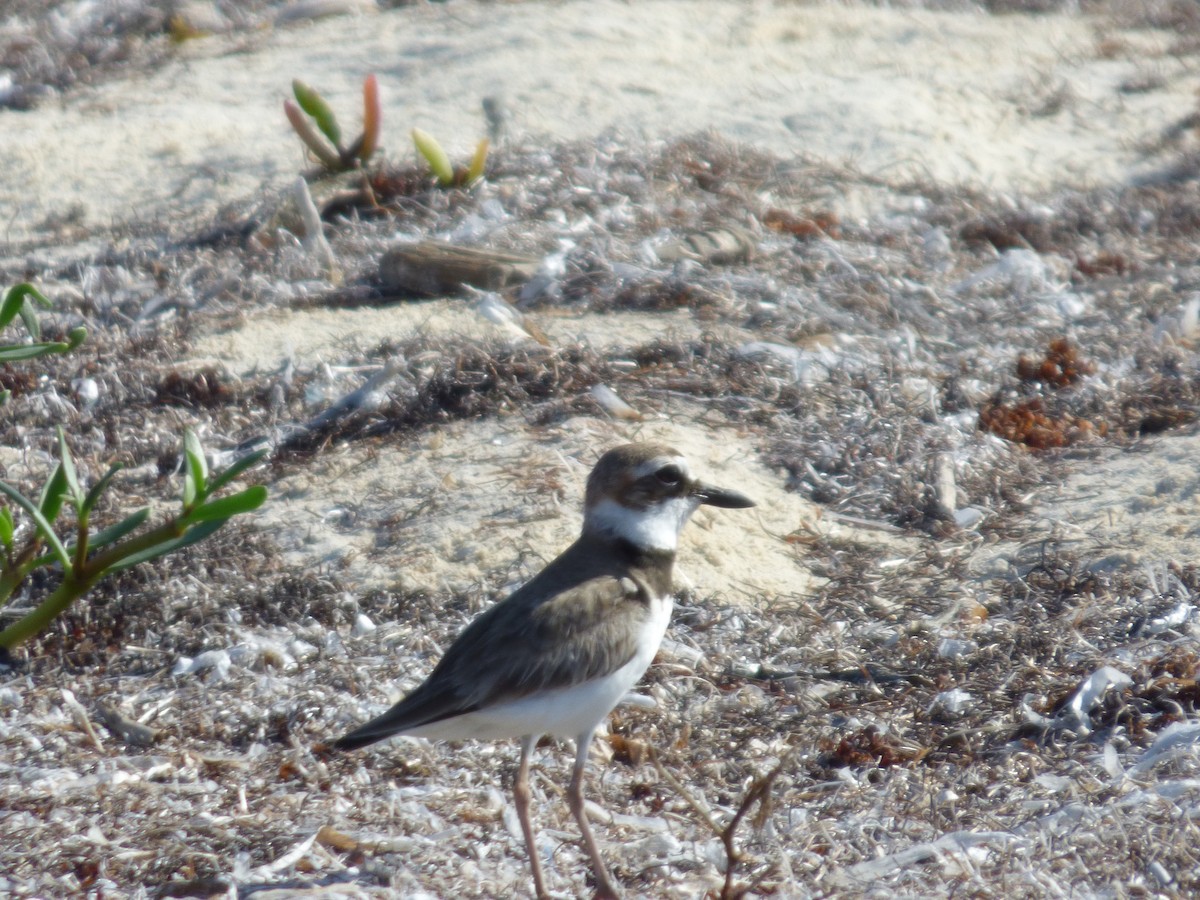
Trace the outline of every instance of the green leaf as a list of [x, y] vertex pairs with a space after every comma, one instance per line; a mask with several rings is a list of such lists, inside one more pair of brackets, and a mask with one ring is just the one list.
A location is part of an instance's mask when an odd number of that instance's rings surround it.
[[6, 548], [11, 548], [14, 532], [14, 522], [11, 511], [7, 506], [0, 508], [0, 543]]
[[67, 495], [67, 483], [61, 460], [50, 478], [46, 483], [39, 499], [39, 512], [49, 522], [55, 521], [60, 513], [62, 504]]
[[341, 131], [334, 112], [325, 99], [312, 87], [295, 78], [292, 83], [293, 93], [301, 109], [314, 119], [319, 129], [335, 146], [340, 148], [341, 136]]
[[[55, 552], [50, 552], [36, 558], [30, 563], [28, 568], [31, 571], [35, 569], [51, 565], [59, 560]], [[67, 552], [71, 552], [69, 548], [65, 548]]]
[[74, 349], [81, 345], [86, 340], [87, 330], [84, 326], [77, 326], [68, 333], [68, 349]]
[[126, 517], [121, 521], [102, 530], [92, 537], [90, 544], [93, 549], [109, 545], [122, 539], [146, 522], [150, 515], [150, 508], [144, 508]]
[[185, 510], [191, 509], [194, 504], [203, 500], [209, 492], [207, 485], [207, 464], [205, 460], [204, 452], [196, 435], [191, 429], [186, 429], [184, 435], [185, 475], [184, 495], [183, 502]]
[[[0, 328], [7, 326], [27, 305], [25, 299], [30, 298], [47, 308], [53, 304], [30, 283], [21, 283], [14, 286], [7, 291], [0, 306]], [[36, 340], [38, 335], [32, 331]]]
[[291, 125], [303, 142], [326, 168], [335, 171], [341, 171], [345, 166], [336, 150], [330, 147], [327, 142], [312, 125], [298, 106], [289, 100], [284, 100], [285, 113]]
[[64, 353], [71, 349], [71, 345], [63, 342], [46, 342], [24, 345], [8, 345], [0, 346], [0, 362], [22, 361], [50, 354]]
[[466, 176], [466, 184], [471, 185], [483, 177], [485, 170], [490, 143], [487, 138], [483, 138], [478, 143]]
[[122, 559], [110, 567], [109, 571], [119, 571], [166, 554], [179, 550], [198, 542], [208, 537], [224, 525], [227, 520], [213, 520], [200, 523], [191, 528], [180, 537], [164, 542]]
[[224, 470], [211, 478], [209, 482], [209, 495], [214, 494], [248, 469], [263, 459], [268, 453], [267, 448], [251, 453], [237, 460]]
[[18, 312], [30, 335], [35, 341], [40, 341], [41, 337], [41, 327], [35, 311], [34, 310], [32, 304], [25, 303], [19, 308]]
[[452, 166], [447, 155], [441, 146], [433, 136], [419, 128], [413, 128], [411, 133], [415, 145], [420, 154], [424, 157], [441, 186], [445, 187], [450, 186], [454, 183], [454, 175]]
[[106, 473], [89, 491], [83, 502], [80, 512], [82, 516], [86, 516], [90, 514], [100, 497], [107, 488], [112, 479], [123, 467], [119, 464], [113, 464]]
[[224, 520], [238, 514], [249, 512], [261, 506], [267, 497], [267, 489], [260, 485], [255, 485], [236, 494], [206, 503], [189, 513], [186, 520], [190, 523], [196, 523], [218, 519]]
[[25, 295], [17, 290], [26, 285], [18, 285], [5, 293], [3, 301], [0, 305], [0, 327], [5, 327], [15, 318], [19, 310], [24, 303]]
[[39, 508], [35, 504], [5, 482], [0, 481], [0, 492], [6, 495], [32, 518], [39, 532], [49, 545], [67, 573], [73, 571], [70, 558], [64, 546]]
[[63, 430], [59, 425], [57, 433], [60, 455], [60, 462], [65, 484], [65, 494], [72, 502], [75, 507], [77, 514], [82, 514], [84, 502], [84, 494], [80, 487], [76, 470]]
[[208, 471], [205, 455], [201, 444], [193, 429], [185, 429], [184, 440], [184, 449], [188, 459], [189, 465], [193, 468], [198, 484], [203, 485], [207, 483]]

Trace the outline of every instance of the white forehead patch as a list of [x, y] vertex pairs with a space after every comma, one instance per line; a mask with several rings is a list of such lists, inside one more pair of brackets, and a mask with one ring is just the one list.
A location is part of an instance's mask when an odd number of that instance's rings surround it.
[[700, 504], [699, 499], [689, 496], [666, 499], [640, 510], [631, 509], [610, 498], [604, 498], [586, 511], [585, 529], [618, 538], [623, 538], [641, 549], [652, 550], [674, 551], [677, 547], [679, 535], [687, 521]]
[[633, 469], [634, 478], [640, 478], [653, 473], [666, 466], [673, 465], [679, 468], [686, 480], [691, 481], [690, 470], [686, 459], [680, 456], [659, 456], [642, 463]]

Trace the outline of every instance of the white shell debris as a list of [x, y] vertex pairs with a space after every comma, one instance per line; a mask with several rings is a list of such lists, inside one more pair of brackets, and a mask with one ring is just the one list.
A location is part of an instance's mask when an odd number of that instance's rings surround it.
[[1019, 705], [1024, 721], [1028, 724], [1041, 728], [1048, 729], [1054, 727], [1054, 721], [1036, 710], [1033, 705], [1044, 699], [1032, 694], [1026, 694], [1021, 700]]
[[1195, 341], [1200, 335], [1200, 294], [1194, 293], [1180, 307], [1177, 325], [1177, 336], [1182, 340], [1188, 342]]
[[603, 384], [594, 384], [589, 392], [591, 397], [599, 406], [615, 418], [630, 420], [641, 420], [643, 417], [641, 413], [622, 399], [615, 391]]
[[474, 311], [483, 319], [498, 326], [512, 339], [520, 341], [531, 340], [532, 336], [526, 327], [524, 315], [496, 292], [482, 292], [473, 307]]
[[542, 259], [537, 272], [521, 289], [518, 296], [521, 303], [527, 303], [540, 298], [554, 295], [560, 292], [560, 280], [566, 272], [566, 260], [569, 253], [576, 245], [575, 241], [562, 237], [558, 242], [559, 248], [556, 252], [549, 254]]
[[1177, 722], [1167, 727], [1129, 770], [1130, 775], [1141, 775], [1161, 762], [1190, 753], [1194, 754], [1200, 743], [1200, 723], [1190, 722]]
[[[164, 784], [173, 793], [186, 793], [193, 785], [187, 783], [194, 780], [194, 770], [183, 769], [167, 758], [159, 756], [132, 757], [120, 756], [105, 760], [95, 773], [84, 775], [67, 768], [6, 767], [0, 764], [0, 778], [8, 778], [20, 783], [20, 789], [26, 797], [56, 797], [84, 794], [106, 787], [139, 782], [152, 782]], [[211, 790], [212, 786], [209, 781], [197, 785], [203, 789]]]
[[969, 692], [957, 688], [938, 693], [929, 707], [930, 711], [938, 710], [951, 714], [957, 714], [968, 708], [973, 702], [973, 697]]
[[[230, 660], [239, 667], [252, 668], [260, 666], [269, 667], [283, 671], [289, 671], [295, 668], [297, 661], [283, 641], [265, 635], [243, 633], [241, 642], [228, 651]], [[310, 646], [300, 641], [302, 647]]]
[[1003, 251], [997, 260], [951, 286], [950, 291], [956, 294], [969, 292], [982, 286], [1008, 288], [1019, 296], [1059, 290], [1062, 283], [1056, 272], [1051, 258], [1045, 257], [1032, 250], [1023, 248], [1014, 248]]
[[337, 631], [331, 629], [325, 633], [322, 639], [322, 648], [323, 652], [327, 657], [336, 658], [345, 657], [347, 652], [340, 636]]
[[1155, 859], [1148, 863], [1147, 868], [1150, 873], [1162, 886], [1166, 887], [1174, 883], [1175, 879], [1163, 865]]
[[1087, 716], [1101, 701], [1110, 688], [1122, 688], [1132, 684], [1132, 679], [1119, 670], [1109, 666], [1102, 666], [1085, 679], [1065, 707], [1063, 715], [1068, 721], [1063, 723], [1078, 730], [1083, 734], [1089, 734], [1091, 729], [1087, 722]]
[[89, 408], [95, 404], [100, 396], [100, 389], [96, 380], [89, 377], [72, 380], [71, 386], [84, 408]]
[[1141, 633], [1152, 635], [1177, 628], [1190, 620], [1196, 611], [1196, 605], [1182, 600], [1172, 610], [1161, 616], [1152, 619], [1142, 624]]
[[287, 852], [272, 862], [253, 869], [249, 874], [251, 878], [264, 879], [275, 873], [292, 867], [304, 857], [312, 847], [316, 837], [316, 831], [313, 834], [296, 844]]
[[645, 694], [633, 692], [627, 692], [620, 701], [620, 705], [625, 706], [629, 706], [641, 709], [656, 709], [658, 705], [657, 701], [652, 697]]
[[1111, 779], [1118, 780], [1124, 778], [1125, 771], [1119, 760], [1118, 752], [1111, 741], [1105, 743], [1100, 759], [1101, 764], [1104, 769]]
[[[703, 659], [704, 654], [700, 649], [687, 645], [668, 637], [664, 638], [660, 646], [660, 653], [686, 665], [694, 667]], [[755, 667], [753, 671], [757, 673], [760, 667]]]
[[[351, 632], [352, 637], [359, 638], [377, 631], [377, 625], [364, 613], [359, 612], [355, 617]], [[331, 634], [336, 634], [336, 632], [331, 632]]]
[[937, 655], [942, 658], [949, 659], [957, 659], [970, 655], [979, 649], [978, 643], [972, 640], [966, 639], [944, 638], [938, 643]]
[[985, 517], [985, 512], [977, 507], [969, 506], [954, 511], [953, 519], [958, 527], [967, 530], [973, 529], [980, 524]]
[[761, 341], [751, 341], [742, 345], [735, 351], [735, 355], [748, 358], [767, 356], [775, 358], [791, 367], [794, 381], [801, 384], [811, 385], [827, 381], [831, 370], [837, 366], [841, 357], [838, 353], [827, 347], [819, 347], [813, 350], [805, 350], [781, 343]]
[[926, 864], [931, 858], [944, 864], [952, 863], [955, 856], [966, 855], [970, 858], [982, 860], [990, 854], [989, 843], [1005, 846], [1021, 843], [1017, 836], [1008, 832], [974, 832], [960, 831], [945, 835], [932, 842], [921, 843], [887, 856], [859, 863], [844, 871], [853, 881], [874, 881], [894, 871]]
[[193, 659], [182, 655], [178, 660], [172, 670], [172, 675], [178, 676], [194, 674], [212, 669], [214, 678], [219, 681], [227, 678], [232, 664], [232, 660], [228, 652], [221, 650], [212, 650], [203, 652]]
[[322, 272], [333, 281], [340, 281], [340, 270], [333, 251], [323, 232], [323, 223], [309, 190], [307, 181], [302, 177], [292, 182], [291, 199], [304, 225], [305, 233], [302, 237], [302, 243], [304, 248], [321, 268]]
[[375, 4], [366, 0], [298, 0], [298, 2], [287, 5], [277, 13], [274, 20], [276, 25], [287, 25], [329, 17], [353, 14], [361, 14], [378, 11]]
[[1034, 777], [1034, 782], [1048, 791], [1052, 793], [1060, 793], [1068, 790], [1075, 784], [1075, 780], [1067, 776], [1052, 774], [1054, 773], [1044, 773]]
[[938, 453], [933, 464], [932, 482], [937, 509], [939, 514], [948, 518], [953, 518], [958, 508], [958, 501], [953, 456], [948, 453]]

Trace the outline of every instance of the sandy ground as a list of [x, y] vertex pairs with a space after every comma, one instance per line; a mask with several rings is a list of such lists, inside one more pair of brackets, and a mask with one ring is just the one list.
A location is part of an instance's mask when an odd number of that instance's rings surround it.
[[320, 87], [337, 110], [358, 110], [358, 86], [366, 72], [377, 72], [384, 98], [384, 147], [394, 156], [410, 153], [409, 128], [419, 125], [461, 154], [485, 132], [480, 99], [501, 96], [509, 111], [511, 134], [565, 138], [590, 137], [610, 128], [659, 138], [710, 129], [786, 156], [797, 154], [852, 164], [869, 173], [893, 176], [912, 173], [947, 182], [973, 182], [1004, 191], [1124, 180], [1139, 168], [1138, 147], [1191, 109], [1195, 99], [1186, 63], [1166, 53], [1173, 39], [1166, 32], [1117, 30], [1100, 21], [1076, 16], [996, 16], [786, 3], [655, 0], [631, 4], [600, 0], [594, 3], [430, 4], [380, 14], [365, 12], [241, 35], [212, 37], [183, 43], [176, 62], [148, 75], [67, 96], [30, 114], [0, 110], [0, 140], [6, 168], [0, 191], [7, 240], [22, 240], [48, 217], [64, 217], [82, 205], [84, 221], [97, 225], [211, 212], [221, 204], [288, 183], [303, 160], [280, 111], [293, 77]]
[[[393, 155], [409, 153], [407, 131], [413, 124], [434, 132], [457, 154], [484, 132], [481, 98], [500, 95], [509, 111], [509, 134], [527, 139], [588, 137], [609, 129], [661, 138], [708, 128], [774, 152], [836, 161], [895, 179], [909, 172], [941, 181], [1028, 192], [1063, 186], [1121, 182], [1149, 168], [1144, 150], [1195, 105], [1187, 63], [1167, 53], [1173, 38], [1167, 32], [1123, 29], [1083, 16], [992, 16], [819, 4], [654, 1], [637, 3], [425, 4], [381, 14], [357, 4], [355, 13], [248, 34], [217, 36], [183, 43], [174, 62], [155, 72], [70, 95], [33, 113], [0, 111], [6, 171], [0, 185], [9, 255], [77, 252], [45, 223], [67, 219], [99, 229], [82, 238], [84, 246], [103, 245], [106, 226], [126, 221], [196, 221], [228, 202], [283, 188], [303, 161], [280, 110], [293, 76], [319, 86], [337, 110], [357, 109], [358, 84], [365, 72], [377, 72], [385, 99], [384, 144]], [[495, 334], [496, 329], [453, 300], [411, 307], [271, 313], [201, 341], [199, 359], [218, 359], [235, 372], [276, 367], [289, 356], [300, 366], [335, 362], [354, 347], [411, 333]], [[1067, 514], [1076, 537], [1107, 517], [1109, 503], [1122, 503], [1124, 532], [1105, 531], [1100, 543], [1143, 544], [1135, 523], [1150, 507], [1134, 508], [1101, 490], [1086, 507], [1080, 491]], [[602, 316], [594, 322], [544, 320], [542, 327], [604, 346], [614, 335]], [[882, 189], [871, 196], [828, 198], [844, 214], [888, 207], [894, 196]], [[684, 316], [643, 325], [621, 323], [621, 340], [631, 327], [687, 334], [698, 327]], [[1131, 495], [1144, 493], [1138, 480], [1111, 479], [1094, 467], [1089, 478]], [[1158, 537], [1157, 551], [1180, 557], [1185, 549]], [[1157, 465], [1154, 450], [1121, 466]], [[1153, 508], [1156, 523], [1179, 507]], [[1062, 508], [1048, 501], [1052, 519]]]

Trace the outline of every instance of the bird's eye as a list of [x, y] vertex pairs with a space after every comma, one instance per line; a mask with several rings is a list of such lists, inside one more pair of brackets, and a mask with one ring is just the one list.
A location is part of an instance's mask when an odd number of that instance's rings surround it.
[[675, 486], [679, 484], [683, 477], [681, 469], [677, 466], [673, 465], [669, 465], [661, 468], [655, 472], [656, 479], [661, 483], [668, 486]]

